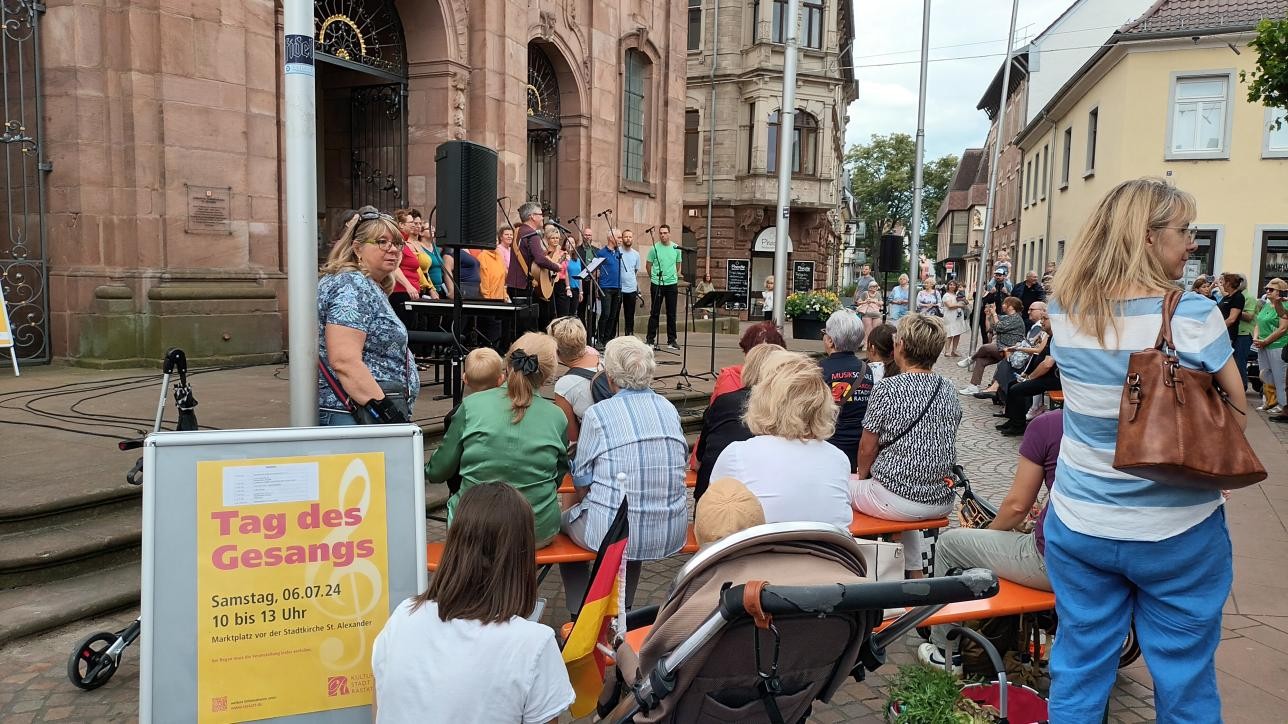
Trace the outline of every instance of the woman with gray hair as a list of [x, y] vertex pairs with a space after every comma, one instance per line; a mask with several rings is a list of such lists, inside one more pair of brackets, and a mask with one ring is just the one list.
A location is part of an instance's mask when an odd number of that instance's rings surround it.
[[857, 353], [862, 348], [865, 337], [865, 325], [854, 312], [843, 308], [833, 313], [826, 322], [823, 340], [826, 356], [819, 362], [824, 380], [828, 385], [833, 399], [840, 409], [836, 429], [829, 442], [844, 452], [849, 459], [851, 472], [855, 470], [857, 464], [858, 446], [862, 436], [864, 418], [874, 383], [874, 374], [866, 362], [858, 358]]
[[[656, 368], [653, 350], [638, 338], [622, 336], [609, 341], [604, 352], [604, 369], [615, 396], [590, 406], [583, 417], [577, 453], [572, 473], [577, 502], [562, 515], [562, 530], [580, 546], [597, 551], [623, 499], [629, 499], [628, 518], [631, 534], [627, 549], [626, 607], [630, 608], [642, 561], [661, 559], [678, 552], [685, 542], [687, 527], [686, 490], [684, 484], [687, 446], [676, 407], [650, 388]], [[590, 568], [584, 564], [561, 564], [569, 611], [575, 614], [583, 602]]]

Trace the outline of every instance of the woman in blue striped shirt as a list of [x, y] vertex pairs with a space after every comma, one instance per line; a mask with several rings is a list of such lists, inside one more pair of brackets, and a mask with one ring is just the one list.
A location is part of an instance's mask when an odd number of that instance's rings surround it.
[[[1072, 246], [1056, 279], [1049, 314], [1053, 332], [1052, 353], [1061, 370], [1065, 397], [1064, 434], [1045, 529], [1048, 572], [1055, 592], [1060, 626], [1051, 661], [1051, 722], [1100, 722], [1115, 678], [1120, 645], [1133, 618], [1155, 686], [1156, 715], [1159, 723], [1222, 721], [1213, 660], [1221, 635], [1221, 614], [1232, 585], [1231, 546], [1219, 491], [1165, 486], [1113, 469], [1120, 399], [1130, 354], [1150, 345], [1160, 330], [1164, 294], [1174, 289], [1194, 244], [1195, 198], [1158, 179], [1138, 179], [1121, 183], [1103, 198]], [[1247, 407], [1224, 321], [1214, 301], [1190, 291], [1182, 297], [1171, 324], [1181, 365], [1211, 372], [1239, 411]]]

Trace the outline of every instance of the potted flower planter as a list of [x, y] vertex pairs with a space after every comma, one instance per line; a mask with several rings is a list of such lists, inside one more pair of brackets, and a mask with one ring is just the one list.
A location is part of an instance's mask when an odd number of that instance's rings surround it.
[[807, 313], [792, 318], [792, 338], [797, 339], [822, 340], [825, 326], [825, 320], [814, 314]]

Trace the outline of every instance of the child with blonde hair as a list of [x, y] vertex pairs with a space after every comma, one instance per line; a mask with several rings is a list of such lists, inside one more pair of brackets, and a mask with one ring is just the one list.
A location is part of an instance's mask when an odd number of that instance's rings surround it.
[[467, 392], [479, 392], [499, 387], [505, 381], [504, 363], [500, 355], [493, 348], [483, 347], [472, 350], [465, 358], [463, 368], [463, 381]]

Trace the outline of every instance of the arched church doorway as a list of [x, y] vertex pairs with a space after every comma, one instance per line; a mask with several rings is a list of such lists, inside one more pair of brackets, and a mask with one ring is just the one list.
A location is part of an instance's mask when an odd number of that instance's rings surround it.
[[407, 57], [402, 22], [392, 0], [315, 0], [315, 27], [319, 205], [320, 227], [330, 234], [334, 217], [344, 210], [370, 204], [387, 212], [407, 204]]
[[527, 200], [541, 203], [547, 217], [557, 217], [558, 211], [555, 207], [558, 185], [558, 154], [561, 131], [561, 108], [559, 83], [553, 62], [538, 43], [529, 43], [528, 50], [527, 120], [528, 137], [527, 160]]

